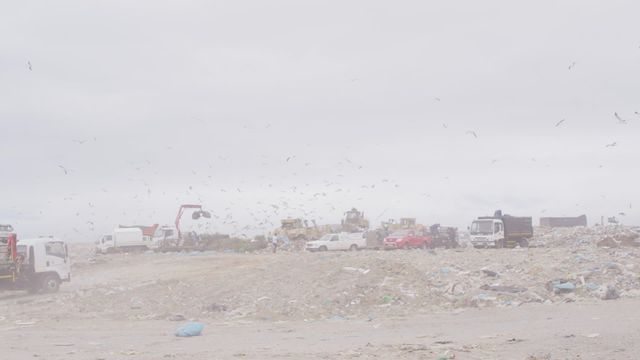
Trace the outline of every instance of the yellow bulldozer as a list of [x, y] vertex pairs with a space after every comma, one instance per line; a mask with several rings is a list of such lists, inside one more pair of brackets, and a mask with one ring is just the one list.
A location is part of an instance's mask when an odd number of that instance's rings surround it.
[[364, 212], [358, 211], [355, 207], [344, 213], [344, 218], [341, 223], [342, 231], [347, 232], [363, 232], [368, 230], [370, 225], [368, 220], [364, 216]]

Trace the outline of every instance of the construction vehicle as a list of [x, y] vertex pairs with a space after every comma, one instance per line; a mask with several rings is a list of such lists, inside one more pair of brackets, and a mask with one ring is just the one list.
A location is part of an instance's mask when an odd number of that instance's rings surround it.
[[528, 247], [529, 241], [533, 236], [532, 217], [516, 217], [508, 215], [503, 215], [501, 210], [497, 210], [493, 216], [480, 217], [472, 222], [470, 229], [470, 240], [473, 246], [477, 248], [485, 248], [490, 247], [501, 248], [505, 247], [512, 248], [518, 245], [521, 247]]
[[12, 228], [2, 225], [0, 232], [0, 286], [14, 290], [25, 289], [32, 293], [40, 291], [52, 293], [58, 291], [61, 283], [70, 281], [70, 260], [66, 243], [61, 240], [52, 237], [22, 240], [18, 241], [17, 235], [11, 232]]
[[352, 209], [344, 213], [344, 218], [341, 222], [342, 232], [363, 232], [369, 230], [369, 221], [365, 217], [364, 212], [359, 212], [356, 208], [352, 208]]
[[453, 227], [446, 227], [439, 224], [435, 224], [429, 227], [429, 233], [432, 239], [431, 246], [436, 247], [455, 248], [459, 246], [459, 239], [458, 232], [457, 228]]
[[274, 236], [285, 236], [291, 240], [300, 240], [298, 241], [314, 240], [319, 238], [330, 230], [325, 226], [321, 227], [316, 224], [315, 220], [310, 221], [296, 218], [281, 219], [281, 227], [274, 231]]
[[421, 224], [416, 225], [416, 218], [400, 218], [397, 222], [393, 219], [389, 219], [388, 221], [381, 223], [381, 227], [390, 233], [399, 230], [414, 230], [425, 227]]

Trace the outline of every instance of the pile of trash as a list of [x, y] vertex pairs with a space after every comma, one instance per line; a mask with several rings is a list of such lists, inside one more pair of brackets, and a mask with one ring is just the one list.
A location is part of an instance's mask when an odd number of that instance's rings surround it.
[[619, 225], [609, 225], [607, 226], [583, 227], [561, 228], [552, 228], [536, 227], [534, 230], [534, 239], [530, 242], [533, 246], [556, 247], [573, 247], [588, 246], [617, 247], [640, 247], [640, 233], [632, 228]]
[[[256, 253], [244, 255], [212, 252], [190, 257], [174, 254], [161, 257], [144, 255], [112, 257], [114, 264], [100, 264], [82, 270], [90, 273], [79, 275], [76, 279], [84, 278], [82, 289], [58, 295], [61, 314], [71, 311], [89, 318], [102, 317], [136, 320], [155, 319], [196, 320], [210, 318], [225, 320], [342, 320], [397, 316], [485, 307], [515, 307], [530, 303], [547, 304], [587, 301], [614, 301], [619, 298], [640, 298], [640, 249], [632, 247], [564, 246], [526, 249], [454, 249], [265, 254]], [[95, 276], [99, 283], [89, 281], [89, 276]]]

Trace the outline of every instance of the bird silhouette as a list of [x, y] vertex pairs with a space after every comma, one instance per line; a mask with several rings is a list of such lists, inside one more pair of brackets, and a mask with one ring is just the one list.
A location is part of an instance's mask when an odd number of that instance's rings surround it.
[[466, 134], [468, 134], [473, 135], [475, 138], [479, 138], [478, 137], [475, 131], [467, 131]]
[[565, 122], [565, 119], [563, 119], [559, 121], [555, 124], [555, 127], [559, 127], [561, 124]]
[[614, 115], [619, 122], [619, 124], [627, 124], [627, 120], [621, 118], [617, 112], [614, 112]]

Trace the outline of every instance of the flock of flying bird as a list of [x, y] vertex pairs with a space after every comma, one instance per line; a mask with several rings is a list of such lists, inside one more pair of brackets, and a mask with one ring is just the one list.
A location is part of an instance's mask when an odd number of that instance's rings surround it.
[[[247, 211], [248, 215], [257, 226], [241, 226], [232, 214], [233, 201], [224, 210], [225, 216], [212, 213], [213, 221], [197, 224], [198, 227], [211, 227], [214, 222], [233, 227], [238, 235], [246, 235], [249, 231], [270, 230], [277, 226], [273, 219], [285, 212], [298, 214], [308, 219], [315, 218], [322, 220], [323, 218], [313, 211], [309, 211], [309, 202], [315, 202], [328, 198], [331, 194], [348, 193], [352, 191], [348, 188], [340, 188], [307, 194], [295, 185], [287, 189], [290, 195], [294, 195], [301, 202], [297, 204], [291, 204], [292, 198], [281, 196], [278, 203], [264, 203], [260, 201], [255, 202], [259, 206], [252, 210]], [[361, 186], [362, 189], [374, 189], [386, 186], [397, 188], [401, 185], [388, 179], [382, 179], [380, 182]], [[196, 195], [199, 201], [202, 201], [203, 194], [195, 190], [194, 186], [189, 185], [184, 195], [191, 196]], [[359, 170], [364, 168], [348, 158], [344, 158], [344, 161], [337, 164], [338, 166], [347, 165]], [[618, 112], [614, 112], [613, 116], [620, 125], [627, 125], [631, 120], [622, 117]], [[239, 186], [234, 189], [226, 188], [219, 188], [220, 193], [244, 193]], [[147, 195], [151, 196], [152, 192], [151, 187], [147, 181], [140, 179], [130, 179], [130, 181], [141, 181], [145, 187]], [[71, 175], [73, 170], [59, 163], [58, 168], [66, 175]], [[324, 180], [323, 185], [328, 188], [341, 184], [334, 180]], [[212, 176], [209, 175], [203, 186], [207, 187], [214, 186]], [[468, 130], [464, 133], [478, 140], [478, 133], [474, 130]], [[135, 170], [139, 171], [146, 166], [150, 166], [151, 162], [147, 160], [144, 164], [134, 166]], [[555, 123], [554, 127], [558, 128], [566, 124], [566, 119], [563, 118]], [[296, 155], [290, 155], [283, 160], [287, 164], [297, 159]], [[87, 220], [86, 224], [92, 232], [95, 228], [94, 220]], [[334, 211], [347, 209], [337, 209], [333, 203], [328, 202], [323, 204]], [[71, 142], [79, 145], [87, 144], [87, 140], [75, 140]], [[604, 145], [608, 148], [618, 146], [617, 141]], [[32, 61], [27, 61], [28, 70], [33, 71]], [[573, 62], [568, 66], [568, 70], [572, 70], [577, 63]], [[266, 189], [274, 189], [274, 184], [266, 184]], [[64, 201], [73, 200], [73, 196], [65, 196]], [[134, 194], [133, 199], [140, 199], [139, 194]], [[305, 162], [304, 167], [310, 166], [311, 162]], [[421, 196], [430, 197], [430, 194], [422, 193]], [[379, 218], [388, 210], [386, 209], [377, 217]], [[490, 164], [494, 164], [499, 160], [493, 159]], [[224, 157], [218, 157], [224, 161], [229, 159]], [[74, 228], [75, 232], [82, 233], [79, 229]], [[636, 110], [635, 115], [640, 117], [640, 113]], [[434, 97], [439, 102], [443, 100], [438, 97]], [[96, 206], [89, 202], [89, 208]], [[447, 124], [442, 124], [444, 128], [448, 128]], [[166, 150], [172, 150], [172, 147], [167, 147]], [[121, 215], [132, 215], [125, 212]], [[213, 165], [209, 165], [209, 169], [213, 169]], [[196, 171], [192, 171], [193, 175], [197, 175]], [[345, 178], [342, 174], [337, 178]], [[76, 216], [80, 216], [80, 212], [76, 212]], [[103, 187], [102, 192], [108, 192]], [[155, 210], [150, 215], [156, 215]], [[309, 187], [308, 183], [303, 187]], [[180, 201], [179, 196], [175, 200]], [[93, 140], [98, 141], [94, 136]]]

